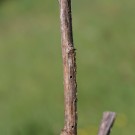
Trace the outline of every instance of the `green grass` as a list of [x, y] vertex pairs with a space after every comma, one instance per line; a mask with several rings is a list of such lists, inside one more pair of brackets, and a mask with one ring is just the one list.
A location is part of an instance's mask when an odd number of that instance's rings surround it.
[[[60, 40], [59, 19], [59, 7], [57, 1], [43, 0], [36, 1], [36, 0], [17, 0], [6, 0], [0, 3], [0, 135], [58, 135], [63, 126], [63, 87], [62, 64]], [[74, 40], [77, 51], [77, 60], [78, 72], [77, 76], [78, 84], [78, 114], [79, 112], [78, 129], [79, 135], [96, 135], [103, 111], [110, 110], [118, 113], [117, 119], [111, 135], [128, 135], [134, 132], [135, 117], [134, 112], [135, 114], [135, 90], [135, 49], [134, 45], [135, 41], [134, 37], [135, 33], [135, 21], [134, 17], [135, 11], [134, 6], [135, 2], [132, 0], [131, 1], [121, 0], [114, 1], [100, 0], [91, 1], [87, 0], [83, 1], [79, 0], [77, 1], [73, 1], [73, 18]]]

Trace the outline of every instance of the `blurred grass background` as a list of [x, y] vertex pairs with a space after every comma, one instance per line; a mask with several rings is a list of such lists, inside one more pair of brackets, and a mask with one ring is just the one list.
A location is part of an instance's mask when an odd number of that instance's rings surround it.
[[[58, 135], [63, 127], [63, 83], [62, 66], [59, 23], [59, 8], [57, 0], [2, 0], [0, 2], [0, 135]], [[135, 54], [135, 7], [135, 0], [126, 0], [83, 0], [85, 1], [78, 0], [72, 2], [73, 12], [73, 19], [74, 39], [77, 50], [77, 60], [78, 72], [77, 76], [78, 84], [78, 112], [79, 116], [78, 125], [78, 135], [96, 135], [103, 111], [111, 110], [117, 112], [118, 116], [111, 135], [127, 135], [131, 134], [135, 131], [134, 127], [135, 123]]]

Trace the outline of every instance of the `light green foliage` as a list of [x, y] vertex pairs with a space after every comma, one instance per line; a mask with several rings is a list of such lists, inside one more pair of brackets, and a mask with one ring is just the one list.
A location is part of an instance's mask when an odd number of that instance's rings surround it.
[[[58, 135], [63, 126], [63, 96], [62, 63], [60, 41], [59, 18], [59, 7], [57, 1], [49, 0], [8, 0], [0, 3], [0, 135]], [[78, 128], [79, 135], [96, 135], [103, 111], [111, 110], [117, 112], [118, 116], [117, 120], [113, 129], [112, 134], [119, 135], [119, 134], [128, 135], [135, 132], [134, 126], [135, 124], [135, 108], [135, 82], [135, 37], [134, 39], [135, 31], [135, 16], [134, 0], [126, 1], [128, 0], [108, 0], [79, 0], [77, 1], [73, 1], [73, 19], [74, 39], [77, 50], [77, 60], [78, 72], [77, 76], [78, 84], [78, 113], [79, 115]]]

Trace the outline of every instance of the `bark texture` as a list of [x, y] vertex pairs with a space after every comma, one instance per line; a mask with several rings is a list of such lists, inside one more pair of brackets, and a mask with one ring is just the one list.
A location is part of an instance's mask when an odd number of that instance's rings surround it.
[[60, 11], [61, 29], [61, 33], [62, 51], [63, 64], [64, 78], [64, 94], [65, 118], [65, 122], [64, 127], [61, 133], [61, 135], [77, 135], [77, 92], [76, 73], [76, 57], [75, 59], [76, 54], [73, 42], [72, 25], [71, 5], [71, 0], [58, 0], [60, 5]]
[[114, 112], [105, 112], [104, 111], [103, 116], [99, 130], [99, 131], [98, 135], [110, 135], [111, 129], [115, 120], [116, 116], [116, 113]]

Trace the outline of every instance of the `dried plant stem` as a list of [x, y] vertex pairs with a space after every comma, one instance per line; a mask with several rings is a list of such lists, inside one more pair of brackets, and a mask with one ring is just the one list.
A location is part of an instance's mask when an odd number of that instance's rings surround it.
[[59, 0], [60, 8], [60, 12], [61, 30], [62, 50], [63, 65], [64, 77], [64, 97], [65, 115], [65, 124], [63, 129], [61, 133], [61, 135], [77, 135], [77, 92], [76, 73], [76, 60], [75, 56], [76, 54], [75, 49], [73, 43], [72, 24], [71, 5], [71, 0]]

